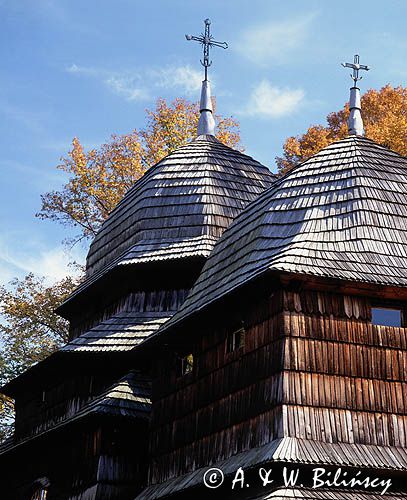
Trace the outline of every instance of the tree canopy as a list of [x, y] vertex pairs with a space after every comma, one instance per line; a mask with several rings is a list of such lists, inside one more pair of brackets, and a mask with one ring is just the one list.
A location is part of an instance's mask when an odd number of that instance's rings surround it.
[[[0, 383], [3, 384], [15, 377], [35, 363], [43, 359], [68, 340], [68, 325], [66, 321], [54, 313], [55, 307], [63, 301], [74, 289], [78, 283], [78, 279], [69, 276], [53, 284], [46, 284], [44, 278], [37, 277], [30, 273], [22, 279], [14, 279], [7, 288], [3, 286], [0, 287], [0, 313], [4, 320], [0, 324]], [[0, 438], [5, 436], [9, 433], [12, 421], [13, 411], [13, 403], [9, 398], [0, 395]]]
[[[163, 99], [159, 99], [154, 110], [146, 110], [147, 126], [142, 130], [135, 130], [128, 134], [112, 136], [110, 141], [99, 148], [85, 151], [78, 138], [73, 139], [71, 151], [63, 158], [57, 168], [64, 171], [68, 176], [68, 181], [61, 190], [49, 192], [42, 195], [42, 207], [37, 216], [43, 219], [49, 219], [78, 229], [79, 233], [73, 242], [94, 236], [101, 224], [125, 193], [144, 172], [167, 155], [196, 136], [199, 113], [198, 105], [179, 98], [169, 104]], [[237, 147], [240, 140], [238, 124], [234, 119], [217, 116], [217, 138], [231, 147]]]
[[[362, 114], [366, 137], [403, 155], [407, 155], [407, 87], [394, 87], [387, 85], [379, 90], [369, 90], [361, 98]], [[324, 147], [337, 140], [345, 138], [347, 134], [347, 121], [349, 114], [349, 104], [347, 103], [340, 111], [330, 113], [327, 117], [327, 125], [311, 125], [303, 135], [288, 137], [283, 146], [284, 151], [283, 156], [276, 158], [279, 175], [284, 174], [300, 162], [304, 161]]]

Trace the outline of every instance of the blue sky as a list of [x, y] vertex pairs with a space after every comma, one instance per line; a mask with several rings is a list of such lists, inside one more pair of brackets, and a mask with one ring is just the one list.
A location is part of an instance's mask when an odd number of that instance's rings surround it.
[[124, 0], [0, 0], [0, 173], [0, 283], [32, 271], [53, 279], [61, 277], [67, 272], [66, 263], [72, 259], [82, 260], [87, 247], [75, 247], [68, 256], [60, 241], [72, 234], [70, 230], [34, 217], [40, 206], [40, 194], [62, 186], [65, 177], [54, 168], [69, 149], [72, 138], [77, 135], [86, 147], [96, 147], [106, 141], [112, 133], [125, 133], [144, 126], [144, 110], [153, 106], [157, 97], [198, 99], [202, 71], [199, 45], [185, 40], [184, 33], [199, 34], [203, 28], [203, 18], [210, 17], [215, 38], [229, 43], [229, 50], [213, 49], [210, 73], [219, 113], [232, 115], [240, 121], [242, 141], [248, 153], [273, 169], [275, 156], [279, 155], [285, 137], [303, 132], [312, 123], [324, 123], [327, 114], [342, 107], [347, 98], [350, 78], [339, 62], [350, 61], [355, 53], [361, 54], [361, 62], [373, 67], [361, 82], [361, 89], [379, 88], [387, 83], [405, 85], [407, 74], [405, 65], [407, 2], [403, 0], [322, 1], [228, 0], [152, 0], [148, 1]]

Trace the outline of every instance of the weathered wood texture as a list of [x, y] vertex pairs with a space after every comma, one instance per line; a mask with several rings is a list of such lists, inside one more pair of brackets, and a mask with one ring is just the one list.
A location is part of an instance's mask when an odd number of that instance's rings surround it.
[[28, 392], [16, 400], [16, 418], [14, 439], [10, 444], [15, 446], [31, 437], [68, 424], [72, 421], [82, 419], [91, 414], [104, 414], [124, 416], [131, 418], [149, 419], [151, 386], [149, 378], [135, 372], [131, 372], [112, 385], [111, 380], [114, 376], [111, 371], [99, 372], [97, 373], [84, 373], [73, 375], [69, 379], [56, 380], [35, 392]]
[[[135, 426], [134, 421], [127, 421], [123, 418], [114, 420], [104, 417], [97, 420], [91, 420], [55, 431], [50, 439], [40, 439], [22, 444], [18, 450], [12, 450], [8, 455], [8, 460], [2, 464], [2, 477], [7, 480], [2, 488], [2, 498], [9, 500], [30, 500], [35, 482], [38, 478], [46, 477], [49, 483], [47, 498], [52, 499], [93, 500], [97, 499], [112, 500], [131, 500], [140, 489], [145, 475], [145, 464], [141, 457], [145, 454], [147, 423]], [[26, 457], [32, 457], [29, 461], [21, 458]]]
[[168, 322], [168, 327], [268, 270], [272, 270], [339, 279], [362, 283], [371, 283], [407, 287], [407, 247], [407, 159], [363, 137], [351, 136], [328, 146], [277, 181], [236, 218], [215, 246], [198, 280], [181, 310]]
[[95, 352], [108, 351], [123, 351], [130, 350], [139, 344], [152, 333], [158, 330], [179, 308], [187, 296], [188, 290], [181, 289], [179, 290], [165, 290], [139, 291], [128, 294], [89, 317], [85, 317], [81, 322], [79, 317], [76, 321], [76, 325], [70, 329], [70, 341], [60, 350], [65, 351], [91, 351]]
[[[123, 261], [135, 259], [178, 258], [184, 246], [186, 252], [203, 252], [206, 257], [212, 246], [221, 233], [246, 204], [256, 198], [271, 182], [274, 177], [268, 169], [250, 157], [226, 146], [212, 136], [201, 136], [193, 141], [178, 149], [151, 168], [147, 172], [128, 192], [110, 215], [92, 243], [87, 260], [87, 273], [91, 275], [119, 256], [123, 255]], [[130, 249], [128, 256], [122, 254]], [[136, 246], [141, 241], [141, 247]]]
[[71, 301], [105, 275], [117, 268], [133, 264], [144, 264], [149, 262], [166, 261], [196, 257], [207, 258], [219, 237], [241, 210], [273, 183], [275, 177], [269, 169], [252, 158], [226, 146], [212, 136], [200, 136], [193, 141], [178, 149], [151, 168], [146, 173], [126, 194], [102, 226], [92, 243], [87, 258], [87, 278], [67, 301]]
[[[407, 446], [407, 329], [372, 325], [370, 304], [367, 298], [308, 291], [300, 292], [285, 291], [275, 293], [264, 311], [247, 314], [245, 319], [246, 337], [244, 348], [236, 352], [226, 353], [226, 337], [237, 325], [200, 332], [198, 325], [189, 345], [182, 346], [184, 350], [195, 354], [194, 372], [181, 378], [176, 378], [176, 356], [171, 353], [157, 365], [153, 386], [153, 411], [150, 447], [152, 458], [149, 483], [158, 483], [230, 457], [234, 455], [266, 444], [276, 439], [289, 437], [332, 444], [352, 444], [403, 447]], [[308, 449], [308, 462], [320, 462], [322, 457]], [[366, 453], [364, 466], [375, 460]], [[354, 455], [354, 465], [360, 465], [360, 456]], [[386, 466], [391, 467], [391, 452]], [[394, 459], [394, 469], [401, 465]], [[352, 452], [348, 457], [352, 464]]]
[[401, 492], [388, 492], [383, 495], [379, 492], [367, 492], [362, 490], [350, 491], [342, 490], [332, 491], [332, 489], [326, 490], [317, 490], [309, 488], [299, 489], [286, 488], [282, 489], [279, 489], [271, 493], [263, 494], [250, 500], [296, 500], [300, 499], [309, 500], [372, 500], [376, 499], [391, 500], [400, 500], [405, 499], [405, 494]]

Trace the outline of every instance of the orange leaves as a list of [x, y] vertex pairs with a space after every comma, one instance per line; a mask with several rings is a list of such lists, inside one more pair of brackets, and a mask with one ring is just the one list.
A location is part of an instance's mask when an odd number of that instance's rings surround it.
[[[380, 90], [369, 90], [362, 97], [362, 113], [366, 137], [371, 139], [403, 155], [407, 155], [407, 88], [399, 87], [393, 88], [391, 85], [387, 85]], [[347, 137], [347, 119], [349, 115], [349, 106], [347, 103], [341, 111], [329, 113], [326, 127], [319, 125], [310, 127], [305, 134], [295, 137], [289, 137], [284, 144], [284, 156], [276, 158], [279, 173], [284, 174], [300, 162], [305, 160], [333, 141]]]
[[362, 98], [363, 115], [365, 124], [366, 136], [404, 155], [407, 155], [407, 88], [399, 87], [394, 88], [389, 85], [387, 85], [381, 89], [380, 93], [372, 90], [368, 91]]
[[[37, 216], [43, 219], [48, 219], [81, 229], [76, 241], [93, 236], [111, 211], [137, 179], [141, 177], [148, 168], [179, 147], [195, 137], [199, 116], [199, 105], [178, 98], [169, 105], [164, 99], [158, 99], [155, 109], [146, 111], [147, 119], [147, 128], [124, 135], [113, 135], [110, 141], [99, 148], [86, 152], [77, 138], [73, 139], [71, 150], [58, 167], [68, 174], [68, 181], [61, 190], [45, 193], [42, 197], [42, 207]], [[237, 123], [231, 118], [216, 117], [218, 124], [218, 138], [224, 143], [233, 147], [239, 144], [240, 137]]]

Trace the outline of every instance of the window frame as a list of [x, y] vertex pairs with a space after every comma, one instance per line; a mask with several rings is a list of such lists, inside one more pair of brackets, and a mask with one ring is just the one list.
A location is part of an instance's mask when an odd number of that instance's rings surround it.
[[49, 491], [50, 483], [49, 479], [47, 477], [43, 477], [34, 481], [33, 485], [32, 483], [32, 488], [30, 496], [30, 500], [46, 500]]
[[[233, 353], [240, 352], [244, 349], [245, 343], [246, 330], [243, 325], [241, 327], [231, 332], [226, 335], [226, 354], [229, 355]], [[236, 342], [237, 335], [239, 340]]]
[[[393, 301], [384, 299], [383, 300], [376, 299], [371, 301], [370, 306], [371, 310], [371, 314], [370, 323], [375, 326], [385, 326], [393, 328], [403, 328], [407, 327], [407, 306], [405, 303], [398, 301]], [[395, 310], [400, 311], [400, 326], [389, 325], [385, 325], [373, 322], [373, 309]]]
[[[194, 370], [195, 362], [195, 357], [193, 353], [189, 352], [188, 354], [182, 355], [177, 355], [176, 366], [176, 374], [177, 378], [182, 378], [192, 374]], [[187, 359], [191, 357], [192, 362]], [[187, 368], [190, 367], [189, 369]]]

